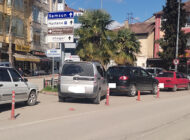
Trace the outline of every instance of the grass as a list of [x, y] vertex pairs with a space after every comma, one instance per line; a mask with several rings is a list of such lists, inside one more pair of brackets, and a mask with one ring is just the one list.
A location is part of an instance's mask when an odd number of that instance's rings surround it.
[[43, 91], [56, 92], [58, 92], [58, 88], [56, 87], [52, 88], [51, 86], [48, 86], [44, 88]]

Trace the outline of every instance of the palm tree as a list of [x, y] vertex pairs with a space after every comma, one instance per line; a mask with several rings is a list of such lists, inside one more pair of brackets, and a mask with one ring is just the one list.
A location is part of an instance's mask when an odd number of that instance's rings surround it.
[[75, 31], [75, 34], [80, 37], [79, 38], [77, 49], [77, 52], [81, 59], [86, 61], [97, 60], [101, 62], [101, 63], [105, 65], [110, 62], [109, 61], [111, 57], [111, 53], [110, 49], [111, 45], [111, 40], [109, 39], [108, 32], [110, 32], [107, 27], [111, 24], [112, 21], [110, 15], [106, 12], [102, 10], [87, 10], [79, 19], [80, 23], [82, 24], [80, 28]]
[[134, 33], [133, 33], [128, 29], [122, 29], [124, 30], [119, 30], [116, 36], [114, 43], [115, 48], [114, 52], [114, 56], [113, 57], [114, 61], [118, 64], [124, 64], [122, 65], [128, 64], [133, 65], [136, 60], [136, 54], [140, 53], [140, 43], [137, 39]]

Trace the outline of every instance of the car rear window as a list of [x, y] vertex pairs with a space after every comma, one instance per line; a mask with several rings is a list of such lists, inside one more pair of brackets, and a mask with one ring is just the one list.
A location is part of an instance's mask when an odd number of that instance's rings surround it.
[[121, 67], [112, 67], [108, 69], [107, 74], [115, 76], [125, 75], [129, 75], [130, 71], [130, 69], [129, 68]]
[[76, 75], [83, 76], [94, 76], [93, 65], [89, 63], [67, 63], [69, 64], [65, 64], [63, 65], [62, 74], [60, 75], [65, 76], [72, 76]]
[[173, 73], [169, 72], [162, 72], [164, 73], [160, 73], [157, 77], [173, 77]]

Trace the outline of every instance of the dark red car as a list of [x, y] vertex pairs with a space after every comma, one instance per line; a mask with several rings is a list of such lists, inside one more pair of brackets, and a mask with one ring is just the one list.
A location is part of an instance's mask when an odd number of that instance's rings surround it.
[[159, 82], [159, 88], [162, 89], [172, 89], [172, 91], [175, 91], [180, 88], [184, 88], [188, 90], [189, 90], [190, 86], [189, 84], [189, 80], [185, 75], [185, 74], [178, 72], [168, 71], [166, 71], [161, 73], [156, 77], [155, 77]]

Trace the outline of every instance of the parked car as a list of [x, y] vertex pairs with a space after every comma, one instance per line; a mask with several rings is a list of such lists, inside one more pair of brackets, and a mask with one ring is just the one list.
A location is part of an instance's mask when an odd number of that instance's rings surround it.
[[12, 101], [12, 91], [15, 91], [15, 102], [20, 102], [24, 101], [25, 102], [29, 105], [35, 105], [37, 101], [38, 91], [39, 93], [39, 91], [37, 86], [30, 83], [29, 83], [27, 79], [21, 77], [21, 76], [16, 70], [16, 69], [8, 67], [2, 67], [1, 65], [0, 70], [0, 104], [11, 103]]
[[190, 86], [189, 83], [189, 79], [182, 73], [171, 71], [167, 71], [162, 73], [161, 73], [156, 77], [155, 77], [159, 82], [159, 87], [163, 89], [172, 89], [173, 92], [174, 90], [174, 93], [177, 89], [181, 88], [184, 88], [188, 90], [189, 90]]
[[152, 75], [148, 73], [145, 69], [139, 67], [121, 66], [111, 66], [113, 67], [109, 67], [107, 71], [107, 76], [108, 82], [110, 87], [111, 85], [111, 91], [117, 91], [125, 93], [130, 96], [135, 96], [138, 90], [143, 91], [150, 91], [154, 94], [156, 94], [158, 89], [158, 80], [152, 77]]
[[0, 62], [0, 66], [4, 66], [9, 67], [11, 66], [10, 62]]
[[164, 69], [163, 68], [153, 67], [147, 67], [146, 70], [147, 71], [154, 76], [157, 76], [159, 73], [164, 71]]
[[59, 77], [60, 82], [59, 83], [58, 87], [59, 91], [59, 101], [65, 101], [65, 99], [69, 97], [80, 98], [92, 98], [94, 103], [99, 104], [100, 102], [101, 97], [106, 95], [107, 87], [106, 73], [102, 65], [98, 62], [67, 62], [65, 61], [63, 66], [62, 71]]

